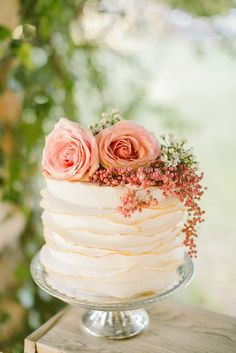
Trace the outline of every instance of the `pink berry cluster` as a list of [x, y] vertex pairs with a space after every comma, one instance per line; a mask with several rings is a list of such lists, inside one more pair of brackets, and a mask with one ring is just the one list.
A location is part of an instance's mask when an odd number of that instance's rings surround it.
[[142, 208], [153, 206], [155, 207], [158, 203], [157, 199], [153, 198], [150, 191], [152, 187], [157, 187], [163, 191], [164, 196], [170, 196], [174, 194], [185, 206], [187, 210], [188, 216], [187, 220], [182, 230], [185, 234], [184, 244], [188, 248], [188, 252], [191, 257], [197, 257], [197, 252], [196, 248], [197, 228], [198, 224], [204, 221], [203, 216], [204, 212], [198, 204], [204, 192], [201, 182], [203, 177], [203, 173], [198, 173], [197, 169], [181, 163], [174, 167], [169, 167], [159, 158], [150, 163], [148, 167], [141, 167], [136, 170], [129, 168], [113, 168], [105, 169], [101, 167], [94, 173], [90, 180], [100, 186], [123, 186], [127, 184], [131, 186], [138, 187], [146, 190], [146, 196], [141, 199], [137, 196], [137, 190], [133, 189], [125, 192], [121, 199], [121, 204], [117, 210], [126, 217], [130, 217], [135, 212], [142, 212]]
[[142, 199], [141, 198], [137, 196], [137, 190], [128, 190], [121, 198], [121, 206], [118, 207], [118, 211], [126, 217], [131, 217], [131, 215], [135, 212], [142, 212], [142, 209], [148, 207], [153, 206], [157, 206], [158, 202], [156, 198], [149, 194], [151, 193], [149, 189], [147, 189], [146, 192], [146, 198]]

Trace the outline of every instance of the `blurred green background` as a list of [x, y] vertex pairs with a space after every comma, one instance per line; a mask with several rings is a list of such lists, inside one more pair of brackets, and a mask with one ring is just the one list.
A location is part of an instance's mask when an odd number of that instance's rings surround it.
[[168, 131], [172, 131], [190, 140], [206, 176], [205, 183], [208, 187], [202, 206], [207, 210], [207, 222], [200, 228], [199, 249], [195, 279], [187, 289], [179, 294], [175, 299], [208, 308], [231, 315], [236, 315], [236, 283], [235, 279], [236, 257], [236, 224], [235, 220], [236, 158], [236, 11], [233, 1], [211, 0], [191, 1], [175, 0], [86, 1], [80, 0], [0, 0], [0, 326], [0, 350], [4, 352], [23, 352], [23, 338], [49, 318], [63, 306], [61, 302], [45, 294], [33, 284], [29, 271], [30, 260], [43, 243], [39, 204], [39, 191], [43, 183], [40, 171], [40, 159], [45, 136], [62, 115], [88, 126], [99, 119], [101, 113], [117, 107], [125, 118], [137, 120], [158, 134]]

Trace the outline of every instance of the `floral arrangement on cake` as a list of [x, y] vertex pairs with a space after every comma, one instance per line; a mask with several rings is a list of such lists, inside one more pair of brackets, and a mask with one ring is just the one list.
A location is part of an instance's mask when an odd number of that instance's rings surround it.
[[[158, 187], [166, 197], [174, 195], [185, 205], [188, 216], [182, 230], [185, 234], [184, 245], [188, 248], [188, 252], [191, 257], [196, 257], [197, 253], [195, 240], [197, 236], [197, 225], [204, 221], [203, 216], [204, 212], [199, 205], [199, 201], [204, 193], [204, 189], [201, 184], [203, 173], [199, 172], [198, 164], [193, 154], [192, 148], [187, 148], [187, 141], [177, 139], [171, 134], [161, 136], [159, 141], [152, 133], [136, 123], [122, 119], [118, 111], [114, 110], [111, 115], [103, 113], [101, 121], [88, 129], [84, 129], [79, 123], [73, 122], [65, 118], [60, 119], [53, 130], [47, 137], [42, 159], [43, 174], [49, 178], [60, 180], [87, 182], [95, 183], [101, 187], [105, 186], [112, 187], [129, 185], [134, 187], [123, 193], [118, 211], [125, 217], [131, 217], [134, 212], [142, 212], [143, 208], [157, 206], [158, 200], [152, 197], [150, 191], [152, 187]], [[145, 197], [137, 197], [137, 188], [142, 188], [146, 190]]]

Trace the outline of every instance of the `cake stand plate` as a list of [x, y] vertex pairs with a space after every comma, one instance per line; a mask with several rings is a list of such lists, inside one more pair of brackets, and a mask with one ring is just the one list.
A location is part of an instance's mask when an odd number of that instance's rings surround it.
[[178, 283], [162, 293], [157, 293], [124, 300], [104, 297], [84, 299], [84, 296], [78, 297], [69, 296], [61, 293], [49, 285], [47, 281], [47, 274], [43, 266], [40, 261], [39, 253], [36, 254], [31, 263], [31, 273], [34, 280], [39, 287], [46, 292], [51, 295], [71, 305], [77, 305], [86, 309], [88, 309], [82, 317], [82, 323], [86, 331], [98, 337], [104, 337], [114, 339], [122, 339], [131, 337], [141, 333], [148, 324], [149, 320], [148, 313], [142, 308], [145, 306], [164, 299], [174, 293], [178, 290], [187, 286], [193, 275], [194, 269], [192, 259], [186, 255], [184, 262], [177, 270], [179, 277]]

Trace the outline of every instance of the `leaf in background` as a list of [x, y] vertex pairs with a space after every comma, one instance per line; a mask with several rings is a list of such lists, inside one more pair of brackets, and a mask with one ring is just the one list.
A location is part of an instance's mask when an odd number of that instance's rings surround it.
[[10, 314], [8, 312], [1, 310], [0, 313], [0, 326], [6, 323], [10, 318]]
[[6, 40], [7, 39], [11, 37], [11, 31], [7, 28], [3, 26], [0, 25], [0, 41]]

